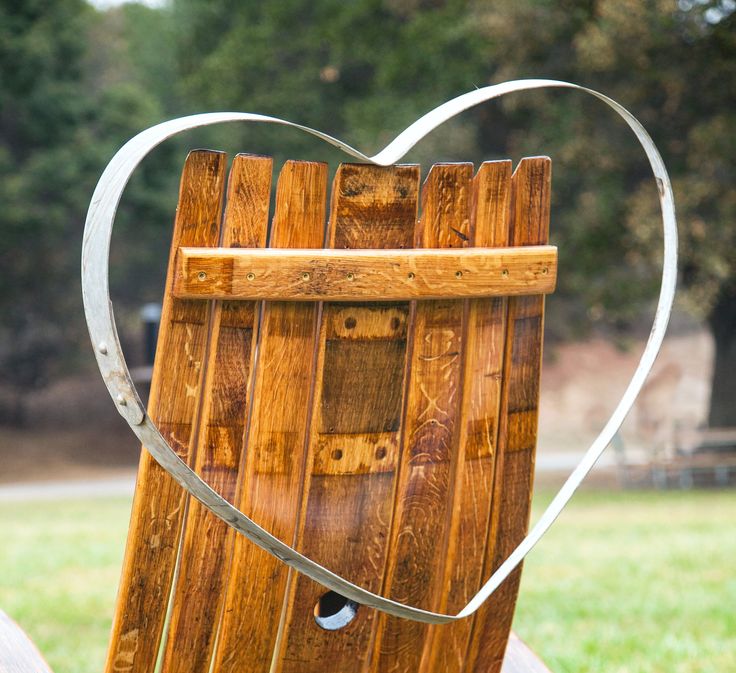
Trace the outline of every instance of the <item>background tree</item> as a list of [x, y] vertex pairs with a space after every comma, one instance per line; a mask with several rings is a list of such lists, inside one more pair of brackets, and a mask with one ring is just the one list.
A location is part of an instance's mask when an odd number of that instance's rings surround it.
[[[160, 100], [149, 93], [155, 80], [166, 76], [161, 61], [154, 62], [151, 46], [138, 49], [134, 38], [142, 38], [147, 21], [158, 20], [162, 14], [133, 6], [99, 15], [82, 0], [58, 0], [53, 3], [31, 0], [20, 3], [1, 0], [0, 5], [0, 243], [0, 367], [3, 391], [0, 416], [17, 423], [23, 420], [23, 391], [79, 366], [78, 354], [87, 352], [87, 337], [80, 305], [79, 252], [85, 213], [96, 179], [115, 148], [133, 132], [161, 118]], [[154, 158], [128, 190], [121, 214], [121, 227], [130, 229], [132, 212], [145, 212], [153, 223], [171, 215], [170, 201], [163, 183], [171, 180], [170, 163]], [[138, 227], [138, 252], [116, 268], [134, 295], [149, 276], [133, 273], [137, 265], [155, 268], [153, 262], [147, 265], [146, 226]]]
[[[85, 209], [97, 176], [117, 146], [140, 129], [168, 117], [208, 110], [250, 110], [287, 117], [330, 132], [368, 151], [376, 150], [421, 114], [453, 95], [509, 78], [552, 77], [587, 84], [618, 99], [641, 119], [659, 146], [673, 178], [681, 230], [681, 306], [707, 323], [714, 335], [716, 356], [710, 424], [736, 426], [736, 265], [736, 137], [736, 38], [734, 0], [495, 0], [276, 0], [265, 2], [174, 0], [162, 10], [131, 4], [99, 12], [79, 0], [0, 2], [0, 262], [5, 272], [0, 278], [0, 371], [17, 389], [37, 384], [79, 363], [71, 356], [88, 352], [78, 294], [78, 252]], [[408, 160], [468, 160], [545, 153], [554, 157], [553, 235], [561, 244], [562, 277], [550, 328], [556, 338], [579, 337], [592, 327], [621, 335], [651, 309], [657, 280], [653, 262], [659, 250], [657, 199], [644, 157], [624, 123], [598, 103], [568, 92], [550, 91], [514, 96], [467, 113], [420, 144]], [[112, 285], [123, 335], [132, 333], [137, 303], [159, 297], [178, 174], [185, 148], [201, 145], [274, 154], [277, 162], [288, 157], [341, 161], [340, 154], [292, 130], [235, 126], [197, 131], [156, 149], [126, 190], [115, 233]]]

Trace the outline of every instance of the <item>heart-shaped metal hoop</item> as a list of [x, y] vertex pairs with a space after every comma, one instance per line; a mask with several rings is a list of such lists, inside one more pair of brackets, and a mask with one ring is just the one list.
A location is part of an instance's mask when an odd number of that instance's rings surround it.
[[[503, 582], [547, 531], [610, 442], [631, 408], [653, 364], [663, 339], [674, 299], [677, 269], [677, 232], [674, 203], [670, 180], [659, 152], [642, 125], [625, 108], [606, 96], [593, 90], [563, 81], [535, 79], [512, 81], [471, 91], [439, 106], [412, 124], [373, 158], [328, 135], [302, 125], [258, 114], [228, 112], [199, 114], [164, 122], [142, 132], [127, 142], [112, 158], [96, 186], [87, 215], [82, 252], [82, 289], [86, 319], [100, 370], [106, 385], [121, 414], [147, 449], [181, 486], [217, 516], [260, 547], [327, 588], [359, 603], [396, 616], [427, 623], [447, 623], [472, 615]], [[565, 88], [579, 90], [594, 96], [616, 111], [627, 123], [645, 151], [658, 186], [664, 234], [663, 271], [658, 303], [651, 331], [641, 359], [624, 394], [605, 426], [528, 535], [492, 575], [470, 602], [456, 615], [440, 614], [405, 605], [377, 595], [353, 584], [304, 556], [266, 531], [210, 488], [170, 447], [146, 412], [137, 393], [120, 347], [108, 287], [109, 246], [117, 205], [131, 174], [144, 157], [162, 141], [185, 130], [219, 123], [240, 121], [276, 124], [299, 129], [326, 141], [361, 161], [384, 166], [394, 164], [432, 130], [468, 108], [509, 93], [542, 88]]]

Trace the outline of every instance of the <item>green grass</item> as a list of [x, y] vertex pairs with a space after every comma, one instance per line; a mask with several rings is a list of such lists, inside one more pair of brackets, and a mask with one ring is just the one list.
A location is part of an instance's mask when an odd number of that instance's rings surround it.
[[[578, 495], [554, 528], [526, 562], [515, 629], [542, 656], [555, 673], [726, 673], [736, 670], [736, 492], [597, 493], [587, 492]], [[56, 673], [101, 673], [129, 512], [129, 502], [111, 499], [77, 502], [0, 505], [0, 606], [20, 623], [33, 638]], [[537, 498], [537, 507], [550, 498], [547, 492]]]

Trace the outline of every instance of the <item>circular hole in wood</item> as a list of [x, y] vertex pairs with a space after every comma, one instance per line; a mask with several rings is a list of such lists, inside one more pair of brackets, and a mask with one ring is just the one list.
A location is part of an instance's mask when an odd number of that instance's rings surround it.
[[333, 459], [335, 460], [339, 460], [341, 459], [343, 455], [343, 451], [340, 449], [334, 449], [331, 454]]
[[387, 454], [386, 448], [384, 447], [378, 447], [375, 452], [375, 454], [376, 458], [380, 460], [384, 458]]
[[319, 598], [314, 608], [314, 614], [315, 622], [323, 629], [332, 631], [341, 629], [348, 625], [356, 617], [359, 605], [355, 602], [333, 591], [328, 591]]
[[349, 317], [345, 320], [344, 324], [346, 329], [354, 329], [356, 326], [357, 322], [355, 318], [353, 317]]
[[413, 272], [409, 272], [407, 275], [407, 277], [409, 280], [413, 280], [415, 278], [415, 274]]
[[508, 269], [503, 269], [502, 272], [502, 276], [507, 277], [508, 277], [509, 273]]
[[458, 270], [455, 274], [456, 278], [461, 279], [463, 275], [462, 271]]

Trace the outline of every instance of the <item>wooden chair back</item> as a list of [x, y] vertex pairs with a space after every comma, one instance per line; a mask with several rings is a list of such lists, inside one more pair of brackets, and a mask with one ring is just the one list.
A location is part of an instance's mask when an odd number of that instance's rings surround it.
[[[513, 247], [547, 244], [549, 227], [550, 159], [524, 158], [512, 173], [511, 162], [459, 163], [434, 164], [420, 189], [420, 166], [340, 165], [336, 172], [327, 216], [328, 167], [320, 162], [288, 161], [279, 173], [271, 219], [272, 158], [238, 154], [228, 174], [224, 153], [195, 150], [186, 160], [181, 181], [148, 411], [171, 445], [213, 488], [278, 537], [358, 585], [417, 607], [450, 612], [459, 610], [525, 535], [529, 517], [536, 438], [544, 295], [333, 302], [195, 298], [181, 291], [184, 248], [379, 249]], [[434, 626], [398, 619], [356, 605], [297, 574], [232, 530], [192, 499], [143, 450], [105, 673], [226, 673], [360, 672], [487, 673], [500, 669], [510, 630], [521, 571], [515, 572], [476, 615], [453, 625]], [[207, 286], [206, 272], [194, 276]]]

